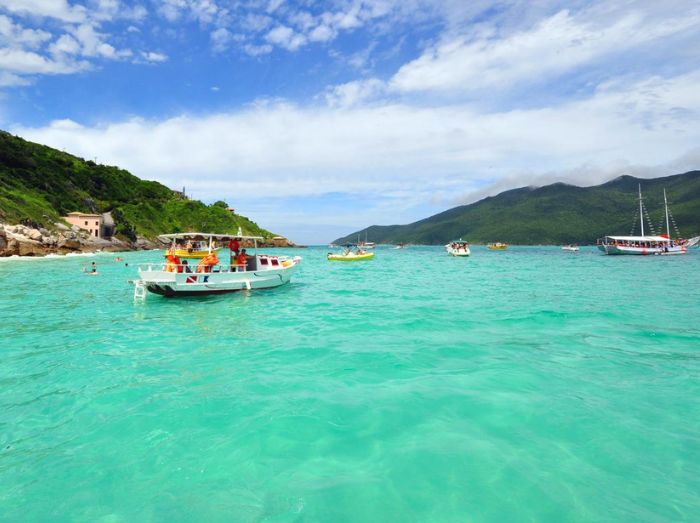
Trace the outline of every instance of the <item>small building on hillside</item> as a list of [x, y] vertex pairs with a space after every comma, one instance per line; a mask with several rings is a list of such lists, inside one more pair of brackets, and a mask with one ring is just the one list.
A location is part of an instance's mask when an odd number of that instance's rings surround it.
[[102, 238], [102, 234], [103, 218], [102, 214], [92, 214], [77, 212], [70, 212], [67, 216], [63, 217], [67, 222], [89, 232], [91, 237]]

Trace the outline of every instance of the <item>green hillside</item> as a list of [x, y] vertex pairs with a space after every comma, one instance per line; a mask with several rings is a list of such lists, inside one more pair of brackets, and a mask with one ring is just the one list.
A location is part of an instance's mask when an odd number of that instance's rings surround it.
[[159, 234], [194, 230], [204, 232], [232, 232], [241, 227], [245, 233], [269, 237], [275, 235], [246, 218], [229, 212], [224, 202], [206, 205], [199, 201], [185, 199], [178, 193], [157, 182], [142, 180], [118, 167], [100, 165], [49, 147], [29, 142], [0, 130], [0, 222], [22, 223], [49, 228], [63, 216], [72, 211], [101, 213], [111, 211], [116, 223], [118, 236], [135, 241], [136, 235], [152, 238]]
[[[468, 205], [460, 206], [408, 225], [373, 226], [335, 240], [335, 244], [355, 241], [358, 236], [379, 243], [408, 243], [440, 245], [461, 237], [476, 244], [500, 241], [515, 244], [561, 244], [570, 243], [589, 244], [605, 234], [629, 235], [638, 210], [637, 186], [640, 182], [651, 220], [658, 232], [663, 212], [663, 189], [666, 189], [672, 213], [683, 237], [691, 237], [700, 234], [700, 170], [654, 179], [639, 179], [629, 176], [622, 176], [604, 184], [591, 187], [580, 187], [559, 183], [537, 188], [521, 188], [504, 192]], [[639, 224], [637, 220], [635, 233], [639, 235]]]

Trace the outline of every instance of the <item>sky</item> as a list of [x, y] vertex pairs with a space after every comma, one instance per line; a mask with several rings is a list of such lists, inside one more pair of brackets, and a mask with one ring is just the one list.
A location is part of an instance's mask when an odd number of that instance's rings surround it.
[[407, 223], [511, 188], [560, 182], [591, 186], [625, 174], [646, 177], [670, 175], [700, 168], [700, 4], [695, 0], [636, 1], [474, 0], [134, 0], [0, 0], [0, 127], [18, 135], [104, 164], [121, 166], [141, 178], [155, 180], [209, 203], [222, 199], [260, 225], [304, 244], [322, 244], [367, 226]]

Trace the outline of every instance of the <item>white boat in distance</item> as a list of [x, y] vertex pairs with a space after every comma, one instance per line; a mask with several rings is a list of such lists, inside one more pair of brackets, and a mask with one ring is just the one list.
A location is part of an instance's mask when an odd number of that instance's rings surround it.
[[459, 240], [451, 242], [445, 245], [446, 250], [448, 254], [452, 256], [456, 256], [461, 257], [470, 256], [470, 248], [468, 242], [464, 241], [460, 238]]
[[363, 241], [360, 240], [360, 236], [358, 233], [357, 247], [362, 250], [367, 251], [365, 250], [373, 249], [377, 246], [375, 242], [369, 242], [367, 236], [367, 231], [365, 231], [365, 240]]
[[575, 252], [579, 251], [579, 247], [575, 245], [564, 245], [566, 246], [562, 246], [561, 249], [567, 251]]
[[[277, 287], [288, 283], [301, 262], [301, 257], [273, 256], [257, 253], [257, 243], [262, 237], [233, 234], [183, 233], [158, 236], [163, 241], [171, 240], [174, 245], [179, 240], [208, 240], [210, 256], [203, 259], [198, 266], [190, 265], [170, 258], [169, 262], [138, 264], [138, 279], [133, 282], [135, 286], [134, 297], [143, 299], [146, 291], [168, 297], [216, 294], [246, 290]], [[247, 255], [245, 263], [231, 256], [230, 263], [219, 263], [212, 246], [213, 241], [217, 241], [220, 245], [235, 239], [253, 241], [253, 252]]]
[[644, 207], [640, 183], [639, 188], [639, 211], [641, 231], [641, 236], [607, 236], [597, 241], [598, 248], [606, 254], [613, 255], [669, 255], [686, 254], [688, 249], [688, 240], [679, 239], [673, 240], [670, 234], [669, 212], [665, 188], [664, 195], [666, 234], [660, 235], [644, 235]]

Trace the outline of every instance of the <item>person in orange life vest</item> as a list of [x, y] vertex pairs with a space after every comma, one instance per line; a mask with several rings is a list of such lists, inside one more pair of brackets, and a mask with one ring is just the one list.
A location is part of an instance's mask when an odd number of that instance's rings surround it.
[[215, 252], [213, 252], [208, 254], [202, 259], [198, 265], [197, 270], [198, 273], [207, 272], [211, 272], [212, 267], [218, 264], [219, 260]]
[[246, 250], [242, 249], [240, 253], [237, 257], [236, 261], [237, 266], [238, 264], [239, 270], [241, 270], [246, 267], [247, 263], [247, 259]]
[[179, 257], [175, 255], [172, 251], [169, 250], [166, 255], [166, 259], [167, 261], [165, 269], [166, 272], [182, 272], [182, 269], [180, 265], [180, 261]]
[[176, 255], [172, 255], [172, 262], [176, 269], [176, 272], [181, 273], [183, 272], [183, 267], [182, 267], [180, 258]]

